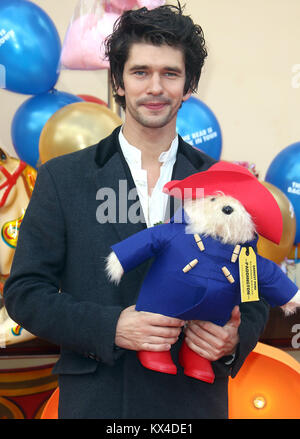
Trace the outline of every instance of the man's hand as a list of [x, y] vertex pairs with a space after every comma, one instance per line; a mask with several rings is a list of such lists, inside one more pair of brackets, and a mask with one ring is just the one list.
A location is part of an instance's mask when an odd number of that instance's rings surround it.
[[234, 352], [239, 341], [238, 329], [241, 320], [239, 307], [235, 306], [232, 312], [230, 320], [222, 327], [209, 322], [197, 320], [193, 321], [189, 321], [185, 330], [185, 340], [188, 346], [195, 352], [211, 361], [215, 361], [224, 356], [232, 354]]
[[135, 304], [123, 310], [119, 318], [116, 329], [115, 344], [120, 347], [126, 349], [140, 351], [140, 350], [153, 351], [165, 351], [170, 350], [172, 344], [173, 344], [177, 341], [185, 321], [178, 319], [164, 316], [160, 314], [138, 311], [135, 310]]

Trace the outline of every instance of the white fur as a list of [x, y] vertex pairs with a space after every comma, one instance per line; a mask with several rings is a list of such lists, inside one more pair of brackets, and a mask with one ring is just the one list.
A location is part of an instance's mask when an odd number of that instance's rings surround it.
[[106, 265], [105, 269], [107, 274], [110, 281], [118, 285], [124, 273], [124, 270], [115, 253], [112, 251], [106, 259]]
[[297, 291], [297, 292], [289, 302], [282, 306], [281, 307], [284, 312], [285, 316], [290, 315], [296, 312], [298, 307], [300, 307], [300, 290]]
[[[194, 200], [187, 200], [184, 204], [184, 209], [188, 216], [189, 224], [186, 229], [187, 233], [208, 235], [215, 239], [219, 239], [222, 243], [235, 245], [239, 243], [244, 243], [253, 239], [255, 235], [255, 226], [250, 215], [238, 200], [220, 193], [216, 195]], [[234, 209], [232, 213], [228, 215], [223, 212], [222, 208], [229, 205]]]

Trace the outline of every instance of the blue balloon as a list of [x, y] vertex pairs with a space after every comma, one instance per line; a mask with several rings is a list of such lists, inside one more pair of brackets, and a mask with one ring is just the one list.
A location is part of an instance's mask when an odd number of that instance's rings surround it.
[[53, 88], [57, 81], [59, 74], [59, 64], [61, 49], [61, 43], [59, 35], [53, 22], [47, 14], [39, 7], [30, 1], [24, 0], [0, 0], [0, 64], [5, 75], [5, 81], [4, 88], [14, 92], [26, 94], [35, 94], [44, 93]]
[[265, 180], [277, 187], [285, 194], [290, 201], [294, 209], [296, 220], [296, 231], [295, 244], [300, 243], [300, 141], [289, 146], [284, 149], [274, 158], [269, 167], [266, 174]]
[[192, 96], [188, 100], [183, 103], [178, 113], [176, 129], [178, 133], [182, 136], [184, 140], [213, 158], [217, 160], [220, 158], [222, 147], [222, 136], [220, 127], [218, 121], [213, 113], [208, 106], [198, 99]]
[[34, 167], [37, 166], [39, 158], [39, 140], [42, 129], [50, 117], [59, 109], [69, 104], [83, 101], [83, 99], [69, 93], [52, 90], [52, 91], [42, 94], [37, 95], [26, 100], [19, 108], [15, 114], [12, 121], [11, 132], [12, 139], [15, 150], [20, 159]]

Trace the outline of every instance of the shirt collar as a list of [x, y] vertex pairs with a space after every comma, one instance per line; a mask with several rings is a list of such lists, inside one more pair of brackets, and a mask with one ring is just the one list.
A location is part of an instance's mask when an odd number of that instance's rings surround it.
[[[125, 158], [128, 163], [137, 164], [141, 164], [141, 151], [136, 147], [130, 144], [126, 139], [121, 128], [119, 135], [119, 140], [122, 151]], [[178, 147], [178, 134], [172, 142], [170, 147], [168, 150], [161, 153], [158, 159], [160, 163], [165, 163], [173, 160], [175, 163]]]

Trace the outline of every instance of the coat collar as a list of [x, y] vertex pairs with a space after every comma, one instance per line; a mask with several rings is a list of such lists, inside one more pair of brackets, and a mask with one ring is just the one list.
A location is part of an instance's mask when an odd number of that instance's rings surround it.
[[[193, 173], [205, 170], [217, 161], [183, 141], [182, 137], [178, 136], [179, 140], [176, 163], [173, 170], [172, 180], [174, 178], [179, 179], [184, 178], [188, 175], [189, 170]], [[111, 134], [111, 135], [99, 142], [96, 149], [95, 160], [96, 164], [101, 168], [105, 165], [114, 154], [118, 153], [123, 156], [118, 138], [121, 127], [119, 125]]]
[[121, 151], [118, 139], [118, 135], [121, 128], [121, 126], [119, 126], [112, 132], [110, 136], [107, 137], [99, 142], [96, 149], [95, 160], [96, 164], [101, 168], [108, 162], [113, 155]]

